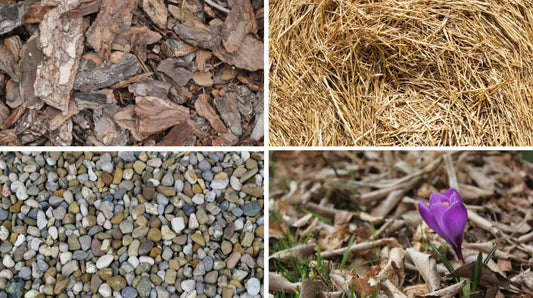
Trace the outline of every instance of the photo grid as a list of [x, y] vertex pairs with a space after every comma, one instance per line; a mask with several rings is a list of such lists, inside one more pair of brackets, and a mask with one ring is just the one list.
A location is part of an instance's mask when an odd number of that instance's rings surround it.
[[533, 4], [528, 0], [118, 0], [0, 0], [0, 298], [88, 297], [259, 298], [450, 297], [532, 297], [533, 291]]

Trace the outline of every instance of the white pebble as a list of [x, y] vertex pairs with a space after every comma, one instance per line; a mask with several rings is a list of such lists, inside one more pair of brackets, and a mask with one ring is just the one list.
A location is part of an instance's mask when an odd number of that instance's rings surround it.
[[184, 219], [181, 217], [176, 217], [171, 220], [171, 224], [172, 228], [176, 233], [180, 233], [185, 227]]
[[97, 268], [100, 269], [108, 267], [112, 262], [114, 258], [113, 255], [103, 255], [97, 260], [96, 265]]
[[256, 295], [259, 294], [260, 290], [260, 283], [259, 279], [255, 278], [251, 278], [247, 281], [246, 286], [246, 287], [248, 294], [252, 295]]
[[146, 256], [143, 256], [139, 257], [139, 262], [142, 263], [149, 263], [150, 265], [154, 265], [155, 262], [153, 258]]
[[15, 242], [14, 247], [18, 247], [24, 243], [26, 238], [25, 235], [18, 235], [18, 236]]
[[15, 263], [11, 257], [10, 255], [5, 255], [3, 259], [3, 260], [2, 264], [3, 263], [5, 267], [10, 268], [14, 266], [15, 264]]
[[195, 289], [196, 281], [194, 280], [185, 280], [181, 282], [181, 287], [184, 292], [189, 292]]
[[100, 295], [102, 295], [104, 297], [110, 297], [112, 293], [111, 287], [106, 283], [102, 283], [104, 284], [101, 284], [98, 291]]
[[47, 220], [46, 216], [43, 211], [39, 210], [37, 214], [37, 225], [40, 230], [44, 229], [47, 225], [48, 224], [48, 220]]

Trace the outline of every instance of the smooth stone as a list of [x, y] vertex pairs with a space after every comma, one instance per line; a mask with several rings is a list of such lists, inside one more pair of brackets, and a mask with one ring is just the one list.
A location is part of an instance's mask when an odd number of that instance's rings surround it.
[[176, 235], [167, 225], [163, 225], [161, 228], [161, 236], [163, 240], [172, 240]]
[[214, 262], [213, 263], [213, 258], [209, 256], [207, 256], [203, 258], [204, 267], [206, 272], [212, 271]]
[[227, 267], [229, 269], [233, 269], [239, 261], [241, 256], [241, 253], [236, 251], [234, 251], [228, 258], [226, 261]]
[[138, 251], [139, 255], [147, 255], [153, 247], [154, 246], [154, 242], [151, 240], [144, 240], [140, 246]]
[[124, 288], [126, 287], [126, 280], [121, 276], [119, 274], [108, 279], [107, 282], [115, 291], [119, 291]]
[[184, 292], [189, 292], [195, 289], [196, 281], [194, 280], [190, 280], [191, 279], [187, 280], [183, 280], [181, 283], [181, 287]]
[[181, 232], [185, 227], [184, 218], [180, 217], [176, 217], [171, 220], [171, 226], [175, 233], [181, 233]]
[[79, 270], [78, 262], [76, 260], [72, 260], [63, 266], [62, 271], [62, 273], [63, 275], [68, 277], [69, 276], [74, 272]]
[[229, 179], [223, 179], [221, 180], [215, 180], [211, 181], [210, 186], [213, 189], [217, 189], [221, 190], [226, 188], [227, 187], [229, 183]]
[[191, 240], [192, 240], [202, 246], [205, 246], [205, 240], [201, 233], [196, 233], [192, 235], [191, 236]]
[[147, 277], [143, 277], [138, 283], [136, 287], [136, 289], [138, 292], [140, 297], [146, 298], [150, 296], [150, 293], [152, 288], [152, 284], [149, 278]]
[[113, 255], [103, 255], [97, 260], [96, 265], [97, 268], [100, 269], [108, 267], [113, 261], [114, 259]]
[[218, 276], [218, 271], [211, 271], [206, 274], [204, 278], [204, 282], [208, 283], [212, 283], [212, 284], [216, 283]]
[[48, 222], [48, 221], [44, 212], [40, 210], [39, 210], [37, 214], [37, 227], [41, 230], [45, 228], [47, 226]]
[[30, 280], [32, 277], [32, 273], [30, 268], [28, 267], [23, 267], [19, 270], [18, 275], [19, 277], [25, 280]]
[[258, 279], [254, 277], [252, 278], [250, 278], [246, 283], [246, 287], [248, 294], [254, 296], [259, 294], [261, 286], [260, 283], [259, 279]]
[[132, 233], [133, 229], [133, 223], [129, 220], [124, 220], [126, 221], [122, 221], [119, 226], [120, 229], [123, 234], [128, 234]]
[[102, 283], [99, 288], [98, 291], [98, 293], [104, 297], [110, 297], [112, 294], [112, 290], [110, 286], [106, 283]]
[[249, 183], [242, 186], [242, 191], [245, 193], [250, 195], [254, 197], [263, 197], [264, 195], [264, 191], [263, 186], [261, 186], [251, 183]]
[[137, 160], [136, 156], [135, 156], [134, 152], [128, 151], [119, 151], [118, 153], [118, 157], [122, 159], [123, 161], [128, 162], [133, 162]]
[[138, 293], [136, 289], [130, 286], [126, 286], [128, 287], [123, 288], [120, 293], [121, 293], [122, 297], [127, 298], [132, 298], [137, 297]]
[[199, 227], [199, 223], [195, 214], [193, 213], [192, 213], [189, 218], [189, 221], [188, 225], [190, 229], [195, 229]]
[[260, 212], [261, 208], [260, 204], [256, 202], [249, 202], [244, 205], [242, 209], [245, 215], [249, 217], [252, 217], [256, 215]]
[[81, 250], [78, 250], [73, 253], [72, 258], [75, 260], [84, 260], [88, 258], [90, 254], [85, 251]]
[[10, 279], [7, 283], [7, 285], [5, 290], [7, 294], [8, 294], [10, 298], [20, 298], [23, 296], [24, 286], [24, 280], [18, 277], [17, 277]]
[[2, 208], [0, 208], [0, 221], [4, 221], [7, 220], [8, 216], [9, 216], [9, 212], [6, 210]]
[[87, 235], [84, 235], [80, 237], [79, 236], [78, 240], [80, 244], [82, 250], [86, 251], [91, 248], [91, 240], [92, 242], [91, 236]]

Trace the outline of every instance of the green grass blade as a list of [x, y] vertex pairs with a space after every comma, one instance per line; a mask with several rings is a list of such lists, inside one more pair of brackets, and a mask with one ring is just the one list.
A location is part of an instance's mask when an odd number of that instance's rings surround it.
[[477, 258], [476, 264], [474, 270], [474, 275], [472, 281], [473, 281], [472, 288], [472, 292], [475, 292], [477, 289], [480, 279], [481, 275], [482, 263], [482, 254], [483, 253], [479, 252]]
[[430, 246], [435, 253], [441, 261], [445, 266], [450, 273], [451, 273], [455, 270], [454, 269], [446, 258], [441, 253], [438, 249], [437, 247], [436, 247], [432, 244], [430, 244]]
[[315, 218], [329, 225], [333, 225], [332, 221], [331, 220], [320, 215], [314, 212], [304, 209], [302, 211], [307, 214], [310, 214]]
[[496, 244], [491, 250], [483, 262], [486, 266], [494, 254], [498, 247], [498, 244]]
[[344, 269], [346, 262], [347, 262], [350, 255], [350, 251], [351, 247], [353, 244], [355, 239], [355, 235], [352, 235], [352, 236], [349, 241], [347, 248], [347, 249], [344, 254], [341, 262], [338, 268], [339, 269], [341, 270]]

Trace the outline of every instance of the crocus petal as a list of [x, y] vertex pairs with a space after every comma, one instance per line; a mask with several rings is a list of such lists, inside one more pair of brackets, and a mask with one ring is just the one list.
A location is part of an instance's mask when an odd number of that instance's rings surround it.
[[434, 204], [439, 203], [446, 201], [448, 201], [447, 197], [439, 193], [432, 193], [429, 198], [430, 206]]
[[431, 212], [429, 207], [422, 201], [419, 201], [418, 205], [419, 209], [419, 212], [422, 218], [430, 228], [434, 230], [437, 234], [442, 235], [442, 231], [441, 229], [435, 220], [434, 217]]
[[435, 204], [431, 204], [429, 208], [431, 213], [433, 216], [441, 231], [440, 234], [438, 231], [437, 233], [445, 238], [447, 237], [446, 231], [443, 230], [444, 213], [448, 210], [449, 206], [443, 203], [437, 203]]
[[450, 189], [446, 191], [444, 195], [449, 198], [450, 205], [457, 202], [462, 202], [461, 198], [457, 190], [453, 188], [450, 188]]
[[468, 216], [466, 208], [462, 202], [456, 202], [450, 206], [443, 216], [444, 218], [443, 224], [440, 226], [445, 234], [449, 237], [447, 240], [450, 244], [456, 253], [459, 259], [463, 262], [461, 247], [464, 235], [464, 229], [467, 223]]

